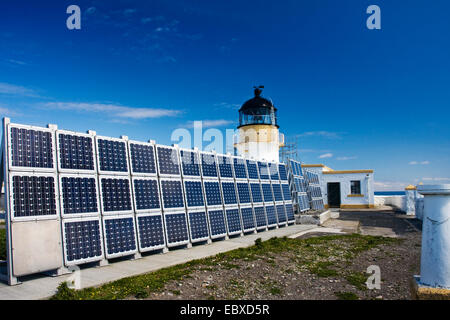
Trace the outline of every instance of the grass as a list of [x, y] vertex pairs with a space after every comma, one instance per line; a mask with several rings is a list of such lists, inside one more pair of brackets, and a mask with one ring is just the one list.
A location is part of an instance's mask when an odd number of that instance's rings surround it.
[[367, 288], [366, 282], [368, 277], [368, 275], [362, 272], [350, 272], [350, 273], [346, 275], [345, 279], [351, 284], [360, 290], [366, 290]]
[[6, 260], [6, 230], [4, 229], [0, 229], [0, 260]]
[[[195, 260], [175, 266], [166, 268], [150, 273], [121, 279], [98, 287], [79, 290], [75, 291], [62, 284], [55, 295], [50, 299], [124, 299], [133, 296], [140, 299], [146, 298], [151, 293], [163, 290], [166, 284], [172, 281], [180, 281], [189, 277], [194, 272], [206, 268], [215, 270], [220, 269], [230, 269], [239, 268], [239, 262], [261, 259], [267, 261], [267, 257], [274, 257], [278, 254], [286, 255], [295, 262], [299, 269], [308, 271], [321, 277], [333, 277], [339, 274], [348, 274], [348, 281], [357, 287], [361, 284], [362, 278], [360, 274], [353, 274], [344, 269], [339, 269], [339, 264], [348, 263], [360, 253], [382, 244], [388, 244], [401, 241], [397, 239], [352, 234], [354, 235], [339, 235], [315, 237], [305, 239], [273, 238], [267, 241], [256, 240], [253, 246], [234, 250], [203, 259]], [[233, 299], [237, 299], [245, 294], [245, 289], [243, 285], [246, 279], [231, 279], [227, 286]], [[282, 290], [275, 286], [271, 286], [268, 291], [274, 295], [280, 295]]]
[[357, 300], [359, 299], [357, 295], [355, 293], [351, 292], [335, 292], [335, 294], [338, 298], [340, 300]]

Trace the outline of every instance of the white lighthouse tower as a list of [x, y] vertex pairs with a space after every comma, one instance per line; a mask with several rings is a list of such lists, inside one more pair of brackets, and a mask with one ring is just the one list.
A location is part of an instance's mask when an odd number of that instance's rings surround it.
[[254, 93], [254, 97], [243, 104], [239, 111], [239, 134], [238, 141], [235, 146], [239, 154], [244, 157], [261, 161], [279, 162], [279, 149], [283, 144], [284, 136], [279, 133], [279, 127], [277, 123], [277, 110], [271, 101], [262, 97], [261, 96], [263, 86], [255, 87]]

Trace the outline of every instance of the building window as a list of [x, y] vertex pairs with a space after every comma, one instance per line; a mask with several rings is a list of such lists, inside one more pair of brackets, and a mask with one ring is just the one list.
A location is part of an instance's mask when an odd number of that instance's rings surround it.
[[357, 195], [361, 194], [361, 182], [359, 181], [351, 181], [351, 194], [359, 194]]

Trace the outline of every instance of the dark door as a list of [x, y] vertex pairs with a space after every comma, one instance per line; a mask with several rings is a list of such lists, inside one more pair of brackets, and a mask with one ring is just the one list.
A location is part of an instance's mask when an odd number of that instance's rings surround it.
[[328, 183], [327, 185], [328, 201], [328, 205], [330, 208], [334, 207], [335, 208], [339, 208], [341, 203], [340, 183], [338, 182], [336, 183]]

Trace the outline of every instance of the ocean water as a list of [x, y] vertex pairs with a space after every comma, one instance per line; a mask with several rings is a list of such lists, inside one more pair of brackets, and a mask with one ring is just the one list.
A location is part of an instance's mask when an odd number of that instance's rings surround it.
[[397, 195], [405, 195], [405, 191], [376, 191], [375, 190], [374, 195], [384, 196]]

